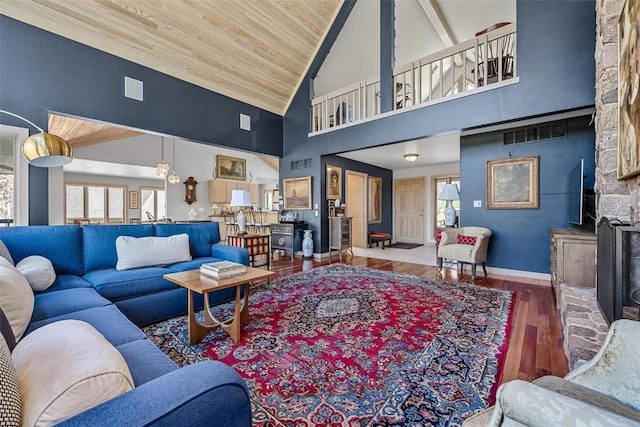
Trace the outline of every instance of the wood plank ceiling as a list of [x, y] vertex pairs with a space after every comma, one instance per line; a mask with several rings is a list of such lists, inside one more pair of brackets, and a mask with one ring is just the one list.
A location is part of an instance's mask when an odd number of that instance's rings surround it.
[[35, 0], [2, 1], [1, 13], [18, 20], [213, 91], [278, 114], [283, 115], [344, 0]]

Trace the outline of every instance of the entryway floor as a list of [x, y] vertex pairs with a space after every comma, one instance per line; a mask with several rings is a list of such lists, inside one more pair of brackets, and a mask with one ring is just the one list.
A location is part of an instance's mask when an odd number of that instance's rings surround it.
[[366, 248], [361, 248], [353, 247], [354, 255], [366, 257], [405, 262], [412, 263], [435, 266], [437, 265], [436, 254], [436, 249], [435, 245], [426, 244], [412, 249], [401, 249], [387, 246], [384, 250], [380, 247]]

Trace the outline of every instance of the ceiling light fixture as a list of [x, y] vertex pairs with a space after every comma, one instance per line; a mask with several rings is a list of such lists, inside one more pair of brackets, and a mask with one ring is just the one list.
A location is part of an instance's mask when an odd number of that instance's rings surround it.
[[24, 158], [32, 165], [38, 167], [58, 167], [70, 163], [73, 159], [73, 152], [72, 148], [67, 141], [58, 136], [44, 132], [43, 129], [23, 117], [5, 110], [0, 110], [0, 112], [17, 118], [27, 123], [37, 129], [40, 133], [29, 136], [22, 144], [22, 150]]
[[161, 162], [157, 165], [156, 170], [156, 176], [165, 178], [169, 172], [170, 168], [170, 166], [165, 162], [164, 157], [164, 137], [161, 137]]
[[173, 158], [174, 168], [172, 174], [167, 178], [168, 182], [172, 184], [176, 184], [180, 182], [180, 177], [176, 174], [175, 169], [176, 162], [175, 157], [175, 139], [173, 139]]
[[419, 155], [414, 153], [410, 153], [412, 154], [405, 154], [404, 157], [408, 162], [414, 162], [418, 159]]

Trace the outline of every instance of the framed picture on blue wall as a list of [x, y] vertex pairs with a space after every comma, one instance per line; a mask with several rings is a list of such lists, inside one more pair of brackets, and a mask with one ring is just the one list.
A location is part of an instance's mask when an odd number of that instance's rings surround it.
[[538, 186], [539, 176], [539, 156], [487, 161], [487, 209], [539, 209], [539, 190]]

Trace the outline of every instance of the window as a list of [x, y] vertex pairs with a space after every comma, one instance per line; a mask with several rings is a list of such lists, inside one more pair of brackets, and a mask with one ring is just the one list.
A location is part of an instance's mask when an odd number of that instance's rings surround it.
[[15, 217], [14, 210], [14, 201], [15, 193], [14, 188], [15, 170], [14, 139], [8, 136], [0, 136], [0, 219], [12, 219]]
[[[434, 209], [433, 216], [435, 220], [434, 229], [434, 234], [437, 227], [444, 227], [445, 223], [445, 216], [444, 211], [447, 205], [447, 201], [443, 200], [438, 200], [438, 196], [445, 184], [452, 183], [457, 185], [460, 192], [460, 176], [442, 176], [442, 177], [433, 177], [433, 185], [434, 193], [433, 191], [434, 204], [433, 202]], [[453, 201], [453, 206], [456, 210], [458, 218], [460, 214], [460, 201], [458, 200]]]
[[158, 188], [146, 188], [140, 188], [141, 198], [141, 209], [142, 217], [150, 221], [154, 221], [162, 218], [166, 218], [166, 194], [164, 189]]
[[65, 183], [65, 223], [71, 224], [74, 220], [83, 219], [89, 219], [91, 223], [125, 223], [125, 203], [126, 186], [109, 186], [97, 184], [83, 184]]

